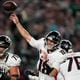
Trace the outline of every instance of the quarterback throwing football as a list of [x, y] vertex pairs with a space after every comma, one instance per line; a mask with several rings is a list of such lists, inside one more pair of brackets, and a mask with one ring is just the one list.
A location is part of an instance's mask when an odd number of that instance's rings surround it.
[[25, 40], [33, 47], [37, 48], [39, 51], [39, 55], [40, 53], [38, 62], [37, 67], [37, 68], [39, 72], [39, 80], [55, 80], [55, 78], [59, 70], [59, 66], [61, 62], [62, 63], [65, 59], [66, 58], [64, 54], [66, 53], [62, 50], [62, 49], [58, 47], [61, 40], [61, 36], [59, 32], [55, 31], [52, 31], [48, 33], [45, 37], [46, 38], [42, 38], [38, 40], [36, 40], [31, 36], [27, 30], [25, 30], [19, 21], [18, 16], [17, 18], [16, 14], [11, 14], [10, 19], [11, 20], [12, 20], [15, 25], [16, 23], [16, 26], [18, 30]]

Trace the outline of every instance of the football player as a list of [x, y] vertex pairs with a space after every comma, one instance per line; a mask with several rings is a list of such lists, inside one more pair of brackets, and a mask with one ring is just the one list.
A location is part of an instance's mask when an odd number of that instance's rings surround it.
[[21, 60], [18, 56], [8, 52], [8, 50], [10, 47], [12, 43], [11, 39], [9, 37], [5, 35], [0, 35], [0, 80], [18, 80], [20, 76], [19, 68]]
[[42, 38], [38, 40], [36, 40], [31, 36], [27, 30], [25, 30], [19, 21], [18, 16], [17, 18], [16, 14], [11, 14], [10, 19], [11, 21], [12, 19], [13, 23], [15, 23], [16, 26], [20, 33], [27, 42], [33, 47], [37, 48], [39, 51], [40, 55], [39, 58], [40, 56], [38, 63], [37, 68], [39, 71], [39, 80], [55, 80], [55, 78], [58, 72], [60, 63], [63, 62], [64, 58], [65, 60], [65, 54], [64, 56], [65, 53], [63, 49], [62, 51], [62, 49], [58, 47], [60, 43], [61, 39], [61, 36], [59, 32], [57, 31], [52, 31], [47, 34], [45, 38]]
[[62, 40], [61, 45], [61, 49], [62, 47], [65, 51], [66, 49], [66, 51], [68, 54], [67, 60], [63, 63], [60, 65], [60, 71], [63, 76], [65, 80], [80, 80], [80, 52], [74, 52], [72, 48], [72, 43], [68, 40]]

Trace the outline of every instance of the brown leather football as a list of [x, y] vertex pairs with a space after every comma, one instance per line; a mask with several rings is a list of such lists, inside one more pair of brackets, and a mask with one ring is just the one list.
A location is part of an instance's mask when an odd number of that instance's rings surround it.
[[18, 6], [14, 1], [8, 1], [4, 2], [2, 6], [5, 11], [12, 12], [16, 10]]

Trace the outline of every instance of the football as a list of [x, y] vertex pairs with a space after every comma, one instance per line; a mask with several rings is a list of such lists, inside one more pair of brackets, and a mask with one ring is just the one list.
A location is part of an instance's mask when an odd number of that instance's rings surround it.
[[2, 6], [4, 10], [8, 12], [12, 12], [16, 10], [18, 6], [14, 1], [7, 1], [5, 2], [4, 2]]

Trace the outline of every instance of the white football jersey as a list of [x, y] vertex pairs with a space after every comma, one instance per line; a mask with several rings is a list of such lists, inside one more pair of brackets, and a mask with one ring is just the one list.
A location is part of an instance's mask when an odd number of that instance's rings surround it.
[[68, 57], [66, 61], [67, 62], [62, 63], [60, 66], [60, 71], [63, 75], [65, 79], [66, 80], [80, 80], [80, 52], [74, 52], [69, 54], [68, 53]]
[[17, 55], [11, 53], [7, 53], [7, 54], [4, 59], [0, 59], [0, 76], [1, 78], [3, 72], [3, 74], [7, 72], [9, 71], [7, 70], [9, 70], [11, 66], [20, 66], [21, 60]]
[[[59, 70], [59, 65], [60, 65], [60, 63], [62, 63], [66, 59], [66, 56], [65, 55], [63, 55], [64, 53], [63, 50], [61, 48], [59, 48], [55, 50], [53, 52], [51, 52], [48, 54], [46, 47], [45, 47], [45, 41], [44, 41], [44, 38], [42, 38], [40, 40], [36, 40], [33, 38], [31, 39], [31, 41], [29, 42], [31, 46], [32, 46], [36, 48], [40, 51], [40, 55], [39, 56], [40, 58], [37, 65], [37, 67], [39, 71], [39, 80], [54, 80], [54, 77], [52, 77], [46, 74], [49, 74], [50, 71], [50, 68], [56, 68], [57, 70]], [[47, 61], [45, 62], [45, 61]], [[47, 64], [49, 64], [47, 65]], [[48, 65], [50, 65], [48, 66]], [[50, 66], [50, 68], [49, 67]]]

